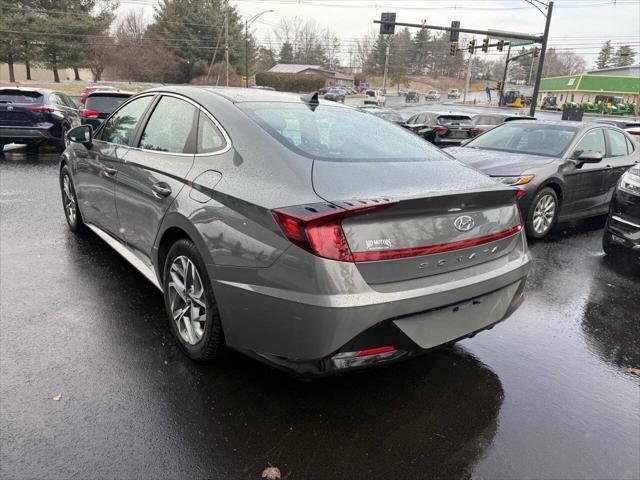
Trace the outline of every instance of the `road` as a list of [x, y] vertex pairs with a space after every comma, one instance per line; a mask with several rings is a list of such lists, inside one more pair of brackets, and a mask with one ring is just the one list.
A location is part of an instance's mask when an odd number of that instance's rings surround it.
[[478, 336], [408, 362], [308, 383], [301, 382], [231, 351], [217, 364], [192, 363], [177, 349], [167, 325], [161, 296], [145, 279], [93, 234], [77, 236], [68, 231], [61, 208], [55, 154], [28, 157], [19, 149], [0, 157], [0, 312], [0, 476], [4, 478], [208, 478], [259, 479], [264, 468], [276, 465], [287, 479], [360, 479], [475, 478], [479, 479], [640, 478], [640, 377], [627, 372], [627, 367], [640, 367], [640, 269], [629, 261], [606, 258], [600, 247], [603, 219], [559, 225], [546, 240], [532, 243], [533, 267], [524, 304], [509, 320]]

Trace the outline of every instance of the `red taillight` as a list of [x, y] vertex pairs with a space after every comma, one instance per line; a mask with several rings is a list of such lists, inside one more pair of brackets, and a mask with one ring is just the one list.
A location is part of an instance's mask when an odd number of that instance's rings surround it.
[[306, 213], [291, 212], [292, 209], [276, 209], [272, 211], [273, 216], [287, 239], [299, 247], [317, 256], [338, 261], [353, 262], [354, 260], [341, 224], [344, 218], [367, 213], [397, 204], [397, 201], [389, 201], [385, 200], [367, 204], [341, 207], [336, 207], [326, 211], [319, 212], [314, 209], [305, 209]]
[[352, 254], [355, 262], [386, 260], [412, 257], [446, 252], [466, 248], [482, 245], [508, 237], [522, 231], [522, 225], [518, 224], [506, 230], [492, 234], [467, 240], [458, 241], [449, 243], [422, 247], [393, 250], [389, 250], [370, 252], [358, 252]]
[[448, 130], [446, 127], [440, 126], [435, 126], [434, 128], [433, 126], [433, 131], [438, 132], [444, 132]]
[[479, 128], [475, 127], [470, 130], [471, 135], [474, 136], [478, 135], [479, 131]]
[[81, 117], [84, 118], [98, 118], [99, 114], [99, 112], [97, 111], [85, 109], [84, 109], [82, 110], [81, 111]]
[[54, 108], [44, 107], [26, 106], [28, 107], [24, 107], [26, 111], [27, 110], [37, 112], [46, 113], [50, 113], [54, 112]]
[[358, 357], [362, 357], [383, 354], [381, 353], [386, 353], [395, 351], [397, 349], [393, 346], [383, 346], [385, 347], [380, 347], [363, 350], [357, 352], [356, 356]]

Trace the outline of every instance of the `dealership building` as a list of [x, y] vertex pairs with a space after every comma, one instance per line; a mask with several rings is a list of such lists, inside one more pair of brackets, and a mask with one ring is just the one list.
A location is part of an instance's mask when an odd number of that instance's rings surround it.
[[595, 98], [602, 95], [622, 97], [624, 102], [640, 104], [640, 64], [623, 67], [616, 67], [593, 71], [576, 75], [542, 78], [540, 88], [540, 102], [544, 96], [551, 95], [557, 97], [559, 103], [570, 102], [582, 103], [587, 102], [595, 102]]

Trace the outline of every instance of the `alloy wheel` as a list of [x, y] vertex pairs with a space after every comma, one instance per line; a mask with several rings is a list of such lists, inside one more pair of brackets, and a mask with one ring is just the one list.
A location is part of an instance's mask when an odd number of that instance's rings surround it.
[[70, 224], [75, 225], [77, 217], [77, 207], [74, 193], [73, 192], [69, 175], [65, 174], [63, 178], [63, 186], [64, 206], [66, 214]]
[[175, 258], [170, 268], [170, 280], [168, 284], [168, 290], [171, 313], [177, 331], [184, 342], [191, 345], [197, 344], [203, 338], [205, 327], [207, 306], [203, 283], [199, 273], [193, 261], [182, 255]]
[[555, 218], [556, 206], [556, 202], [552, 195], [548, 194], [541, 196], [540, 198], [535, 206], [533, 216], [533, 229], [538, 234], [543, 234], [549, 230]]

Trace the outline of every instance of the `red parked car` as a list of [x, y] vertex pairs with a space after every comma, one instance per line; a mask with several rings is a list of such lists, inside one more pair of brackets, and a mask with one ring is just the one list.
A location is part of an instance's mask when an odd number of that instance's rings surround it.
[[86, 87], [82, 93], [80, 98], [80, 102], [84, 105], [88, 96], [92, 93], [99, 90], [106, 90], [113, 91], [117, 90], [116, 88], [109, 86], [103, 86], [97, 85], [99, 86], [94, 86]]

